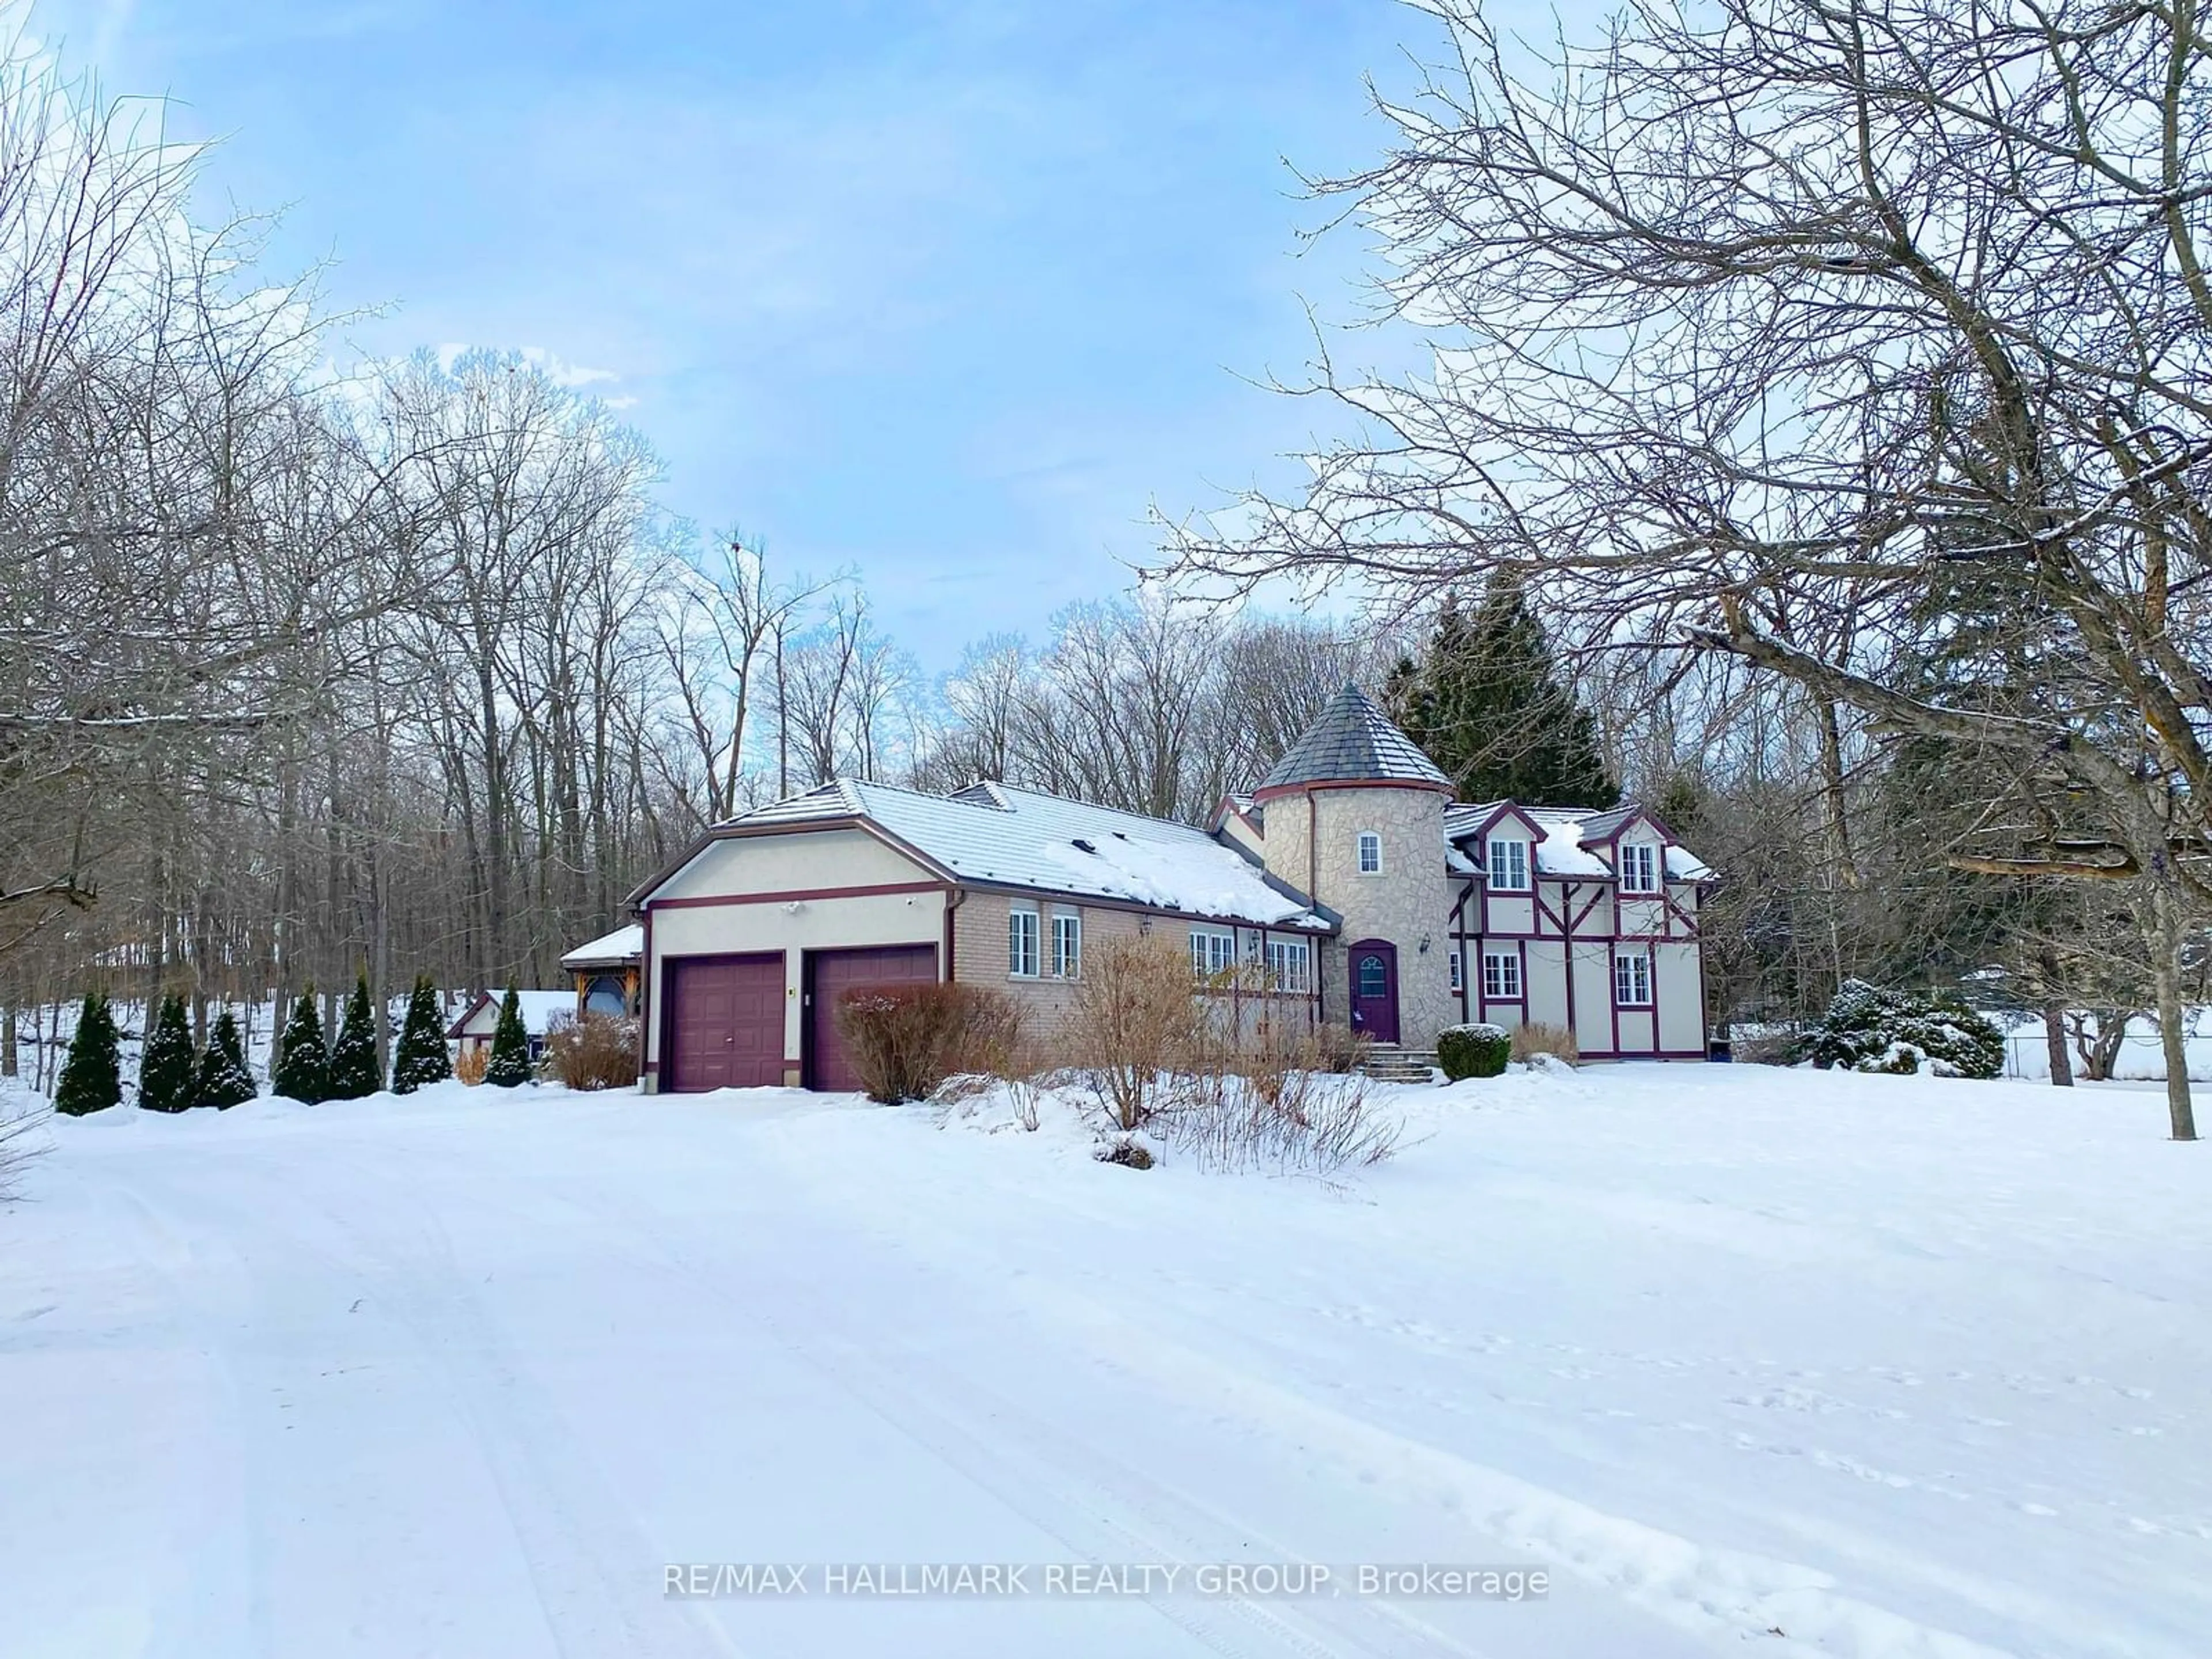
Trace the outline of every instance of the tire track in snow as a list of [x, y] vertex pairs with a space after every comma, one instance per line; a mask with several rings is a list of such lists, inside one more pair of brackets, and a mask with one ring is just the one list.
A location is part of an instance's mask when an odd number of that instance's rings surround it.
[[[372, 1286], [351, 1317], [366, 1314], [402, 1335], [468, 1429], [536, 1594], [544, 1630], [562, 1659], [750, 1659], [700, 1603], [665, 1601], [647, 1589], [650, 1565], [662, 1559], [604, 1481], [575, 1455], [548, 1455], [585, 1440], [530, 1378], [469, 1285], [446, 1228], [422, 1197], [420, 1169], [402, 1173], [364, 1165], [357, 1151], [347, 1176], [349, 1204], [372, 1211], [386, 1235], [402, 1216], [414, 1221], [397, 1239], [374, 1233], [343, 1209], [270, 1182], [264, 1185], [288, 1199], [286, 1238], [295, 1249], [331, 1267], [335, 1279]], [[274, 1218], [266, 1205], [228, 1204], [202, 1188], [190, 1201], [230, 1210], [226, 1236], [237, 1237], [242, 1222], [265, 1233]], [[435, 1281], [451, 1293], [434, 1297], [422, 1288]]]
[[[1072, 1560], [1102, 1563], [1130, 1559], [1187, 1562], [1228, 1559], [1220, 1541], [1202, 1547], [1189, 1534], [1163, 1524], [1172, 1501], [1161, 1488], [1148, 1493], [1099, 1480], [1097, 1449], [1032, 1432], [1030, 1455], [1013, 1455], [994, 1437], [1004, 1425], [975, 1425], [972, 1410], [916, 1392], [917, 1356], [903, 1352], [896, 1374], [867, 1352], [867, 1339], [841, 1328], [834, 1352], [795, 1333], [752, 1302], [735, 1296], [702, 1263], [672, 1243], [663, 1230], [634, 1213], [619, 1217], [618, 1236], [652, 1239], [654, 1254], [632, 1253], [642, 1264], [681, 1271], [692, 1284], [757, 1329], [795, 1360], [824, 1376], [896, 1430], [1068, 1550]], [[1294, 1654], [1310, 1659], [1390, 1659], [1418, 1651], [1479, 1656], [1479, 1652], [1432, 1633], [1383, 1603], [1356, 1603], [1422, 1643], [1419, 1650], [1397, 1643], [1378, 1649], [1368, 1639], [1379, 1632], [1346, 1630], [1344, 1617], [1321, 1617], [1325, 1603], [1148, 1596], [1139, 1599], [1212, 1651], [1237, 1659]], [[817, 1329], [827, 1326], [830, 1300], [815, 1294], [802, 1297]], [[1253, 1528], [1234, 1524], [1231, 1537], [1238, 1543], [1257, 1535]], [[1086, 1468], [1079, 1472], [1068, 1461], [1069, 1451], [1079, 1452]], [[803, 1260], [821, 1257], [800, 1248], [787, 1254]], [[594, 1212], [602, 1222], [618, 1219], [602, 1208]]]
[[1248, 1417], [1351, 1467], [1389, 1470], [1394, 1482], [1409, 1492], [1448, 1488], [1462, 1501], [1469, 1522], [1511, 1550], [1523, 1552], [1613, 1591], [1692, 1634], [1740, 1638], [1764, 1632], [1775, 1644], [1761, 1650], [1778, 1656], [1845, 1655], [1853, 1659], [2014, 1659], [2002, 1650], [1837, 1593], [1829, 1576], [1803, 1566], [1706, 1546], [1586, 1505], [1571, 1498], [1339, 1411], [1146, 1329], [1095, 1301], [1058, 1295], [1030, 1300], [1041, 1316], [1090, 1335], [1097, 1351], [1171, 1388], [1212, 1390], [1238, 1401]]

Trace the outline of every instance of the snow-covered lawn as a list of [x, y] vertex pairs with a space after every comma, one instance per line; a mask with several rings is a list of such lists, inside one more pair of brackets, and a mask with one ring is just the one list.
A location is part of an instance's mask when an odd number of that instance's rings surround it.
[[[169, 1120], [121, 1110], [67, 1124], [0, 1225], [0, 1651], [32, 1656], [479, 1656], [1473, 1655], [1652, 1659], [1686, 1655], [2087, 1655], [2203, 1659], [2212, 1643], [2212, 1148], [2168, 1145], [2156, 1096], [1736, 1068], [1609, 1068], [1402, 1093], [1412, 1131], [1397, 1159], [1345, 1184], [1096, 1165], [1076, 1139], [774, 1091], [680, 1100], [449, 1088], [307, 1110], [273, 1103]], [[1146, 1598], [824, 1599], [824, 1563], [1527, 1564], [1553, 1575], [1544, 1600], [1231, 1599], [1177, 1590]], [[664, 1598], [669, 1563], [811, 1563], [815, 1592], [800, 1600]]]

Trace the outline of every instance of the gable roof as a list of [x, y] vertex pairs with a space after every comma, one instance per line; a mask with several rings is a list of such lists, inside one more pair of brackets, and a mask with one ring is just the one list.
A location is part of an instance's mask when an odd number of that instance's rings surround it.
[[1325, 707], [1318, 718], [1296, 739], [1259, 787], [1261, 793], [1315, 782], [1370, 782], [1450, 788], [1449, 780], [1360, 687], [1348, 683]]
[[916, 852], [957, 881], [1051, 894], [1114, 899], [1205, 918], [1328, 932], [1335, 927], [1334, 915], [1264, 871], [1243, 852], [1194, 827], [989, 781], [942, 796], [847, 778], [757, 809], [720, 826], [725, 832], [852, 819], [862, 820]]
[[1663, 840], [1665, 868], [1669, 878], [1684, 881], [1711, 881], [1716, 872], [1677, 842], [1644, 809], [1632, 802], [1609, 809], [1530, 808], [1501, 801], [1474, 805], [1455, 805], [1445, 811], [1446, 842], [1468, 847], [1470, 860], [1479, 867], [1487, 850], [1480, 844], [1483, 833], [1495, 820], [1510, 812], [1537, 829], [1534, 854], [1537, 873], [1574, 880], [1612, 880], [1615, 867], [1592, 848], [1613, 840], [1625, 826], [1640, 818], [1659, 831]]
[[574, 969], [634, 963], [643, 955], [643, 929], [640, 924], [631, 924], [615, 930], [564, 953], [560, 961], [564, 968]]
[[[574, 991], [520, 990], [516, 993], [520, 1017], [527, 1036], [545, 1037], [555, 1024], [574, 1018], [577, 1000]], [[460, 1038], [468, 1022], [489, 1006], [496, 1015], [506, 992], [480, 991], [447, 1030], [448, 1038]]]

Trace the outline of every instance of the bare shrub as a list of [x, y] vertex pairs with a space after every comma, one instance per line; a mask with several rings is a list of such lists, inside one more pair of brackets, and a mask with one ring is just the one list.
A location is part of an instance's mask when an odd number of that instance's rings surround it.
[[46, 1127], [51, 1110], [42, 1105], [0, 1105], [0, 1203], [19, 1197], [21, 1180], [33, 1160], [47, 1152]]
[[1267, 1081], [1239, 1077], [1187, 1090], [1152, 1127], [1161, 1140], [1208, 1170], [1328, 1175], [1380, 1163], [1392, 1155], [1405, 1130], [1402, 1117], [1370, 1110], [1368, 1080], [1363, 1075], [1292, 1068], [1282, 1073], [1271, 1099]]
[[1063, 1035], [1068, 1057], [1097, 1100], [1113, 1128], [1126, 1133], [1142, 1127], [1164, 1103], [1179, 1071], [1207, 1045], [1206, 1018], [1187, 951], [1175, 939], [1152, 936], [1109, 941], [1088, 953]]
[[924, 1098], [959, 1073], [990, 1075], [1008, 1065], [1021, 1046], [1022, 1012], [1008, 995], [989, 988], [958, 982], [928, 982], [854, 987], [841, 994], [835, 1015], [845, 1052], [868, 1097], [884, 1104]]
[[1579, 1062], [1579, 1047], [1571, 1031], [1565, 1027], [1541, 1022], [1517, 1024], [1510, 1032], [1510, 1059], [1523, 1063], [1537, 1054], [1549, 1054], [1571, 1065]]
[[635, 1086], [640, 1076], [640, 1029], [635, 1018], [590, 1012], [578, 1018], [554, 1025], [544, 1042], [548, 1075], [570, 1089], [587, 1091]]
[[472, 1087], [483, 1084], [488, 1073], [490, 1056], [489, 1044], [471, 1043], [460, 1046], [453, 1063], [453, 1075], [465, 1085]]
[[1372, 1045], [1370, 1040], [1342, 1024], [1325, 1024], [1314, 1028], [1321, 1069], [1339, 1074], [1359, 1071]]
[[1736, 1027], [1730, 1032], [1729, 1057], [1736, 1062], [1792, 1067], [1806, 1059], [1809, 1047], [1809, 1037], [1790, 1024]]

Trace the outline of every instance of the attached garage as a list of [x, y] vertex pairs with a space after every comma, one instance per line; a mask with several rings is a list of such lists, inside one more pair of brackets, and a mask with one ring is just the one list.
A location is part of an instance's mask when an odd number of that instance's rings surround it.
[[861, 1086], [848, 1062], [836, 1030], [835, 1014], [839, 994], [859, 987], [906, 982], [933, 982], [939, 978], [938, 950], [933, 944], [806, 951], [804, 969], [805, 1001], [803, 1073], [805, 1087], [825, 1091], [854, 1091]]
[[665, 1008], [659, 1084], [662, 1091], [698, 1092], [721, 1088], [775, 1085], [784, 1082], [785, 962], [782, 952], [671, 958], [663, 963]]

